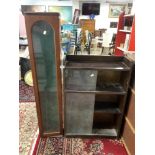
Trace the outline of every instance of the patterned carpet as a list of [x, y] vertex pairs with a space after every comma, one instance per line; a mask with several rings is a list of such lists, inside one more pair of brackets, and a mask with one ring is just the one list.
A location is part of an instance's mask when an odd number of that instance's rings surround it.
[[[123, 144], [121, 141], [108, 139], [91, 139], [69, 138], [59, 137], [41, 138], [39, 142], [38, 135], [38, 123], [37, 119], [35, 99], [34, 95], [33, 88], [25, 84], [24, 81], [20, 81], [19, 84], [19, 101], [21, 102], [19, 105], [19, 143], [19, 154], [22, 155], [127, 155], [127, 153]], [[36, 145], [38, 141], [39, 145]], [[37, 154], [36, 152], [37, 149]]]
[[127, 155], [127, 153], [123, 144], [121, 141], [108, 139], [90, 139], [72, 138], [54, 137], [50, 137], [52, 138], [41, 138], [41, 140], [38, 148], [37, 155]]
[[26, 84], [25, 83], [24, 81], [20, 80], [19, 83], [19, 102], [35, 102], [35, 99], [33, 87], [30, 86]]
[[28, 155], [32, 154], [33, 150], [33, 148], [37, 139], [38, 135], [38, 123], [36, 111], [36, 106], [35, 102], [28, 102], [26, 103], [20, 103], [19, 106], [19, 154], [22, 155]]

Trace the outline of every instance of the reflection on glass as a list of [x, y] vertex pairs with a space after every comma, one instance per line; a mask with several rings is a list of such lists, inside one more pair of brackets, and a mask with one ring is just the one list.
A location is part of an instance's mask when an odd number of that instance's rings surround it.
[[56, 70], [55, 57], [54, 32], [50, 25], [47, 23], [43, 21], [39, 21], [34, 24], [32, 28], [32, 36], [33, 44], [36, 69], [37, 78], [39, 93], [42, 115], [43, 126], [44, 132], [59, 132], [60, 128], [59, 116], [58, 109], [57, 93], [56, 80]]
[[95, 91], [96, 89], [97, 73], [97, 71], [95, 70], [87, 70], [71, 69], [66, 69], [65, 72], [65, 88], [71, 90], [77, 90], [81, 91], [83, 90], [92, 91], [90, 90]]

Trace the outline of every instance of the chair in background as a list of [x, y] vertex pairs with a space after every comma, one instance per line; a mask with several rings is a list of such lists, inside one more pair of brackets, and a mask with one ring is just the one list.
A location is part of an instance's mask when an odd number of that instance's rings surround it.
[[[105, 55], [112, 55], [114, 51], [115, 43], [115, 41], [116, 35], [109, 32], [105, 32], [107, 33], [103, 33], [102, 49], [102, 54]], [[111, 51], [112, 48], [112, 53]]]
[[99, 29], [100, 33], [100, 37], [101, 36], [104, 34], [102, 33], [106, 33], [107, 29], [105, 28], [100, 29], [102, 28]]
[[114, 53], [115, 46], [116, 34], [114, 33], [112, 37], [112, 38], [109, 49], [110, 51], [112, 48], [112, 53]]

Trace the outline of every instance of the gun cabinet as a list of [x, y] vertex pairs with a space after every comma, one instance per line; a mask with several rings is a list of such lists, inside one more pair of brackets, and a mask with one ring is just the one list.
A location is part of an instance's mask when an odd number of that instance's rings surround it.
[[60, 63], [60, 22], [58, 13], [24, 13], [25, 17], [27, 36], [28, 37], [29, 49], [34, 85], [35, 95], [37, 110], [39, 127], [41, 136], [56, 135], [62, 134], [62, 96]]

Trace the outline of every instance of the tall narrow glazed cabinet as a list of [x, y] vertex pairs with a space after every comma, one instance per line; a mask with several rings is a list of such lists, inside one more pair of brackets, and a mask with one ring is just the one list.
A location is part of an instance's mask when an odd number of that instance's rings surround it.
[[60, 60], [60, 22], [58, 13], [26, 13], [25, 16], [26, 27], [28, 40], [31, 64], [32, 68], [33, 78], [35, 93], [36, 104], [37, 108], [38, 122], [41, 136], [46, 136], [62, 134], [62, 92], [61, 83]]

